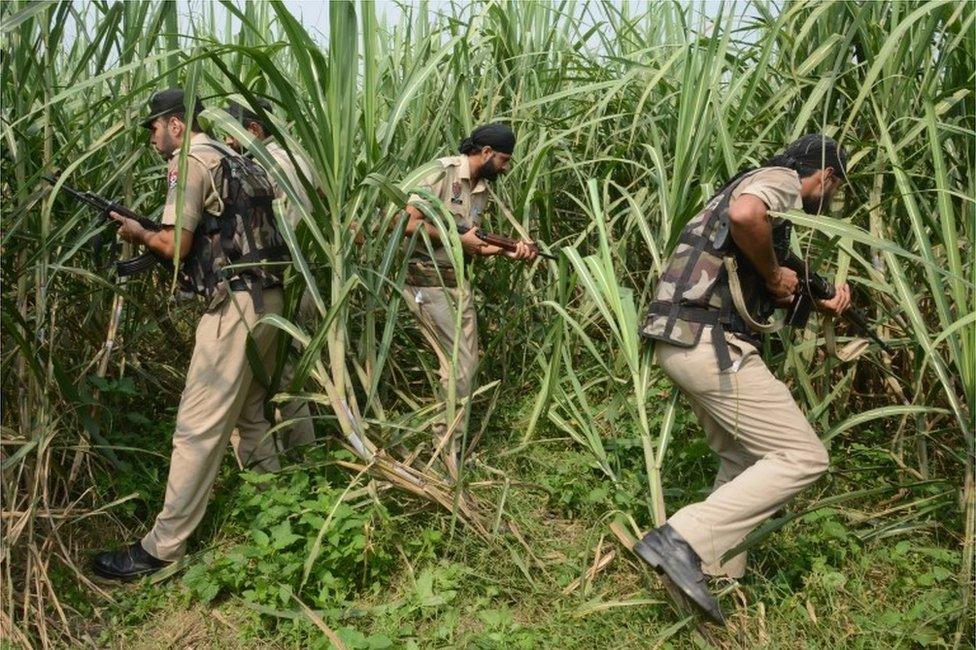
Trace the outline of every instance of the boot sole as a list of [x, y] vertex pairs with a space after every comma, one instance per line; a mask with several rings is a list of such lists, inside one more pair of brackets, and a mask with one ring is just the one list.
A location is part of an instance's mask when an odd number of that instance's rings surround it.
[[709, 620], [720, 625], [725, 625], [725, 620], [717, 603], [712, 596], [708, 594], [714, 603], [715, 612], [712, 611], [712, 607], [702, 604], [694, 593], [680, 580], [676, 576], [675, 572], [670, 571], [665, 557], [658, 551], [640, 540], [634, 545], [633, 550], [659, 573], [666, 574], [688, 599], [696, 605], [702, 613], [706, 615]]
[[113, 584], [130, 583], [138, 581], [141, 578], [152, 574], [148, 573], [145, 573], [133, 575], [112, 575], [96, 573], [93, 573], [93, 577], [99, 582], [105, 584]]
[[101, 581], [106, 582], [133, 582], [138, 580], [143, 577], [151, 575], [159, 571], [163, 568], [150, 570], [136, 573], [124, 574], [117, 574], [104, 572], [91, 566], [92, 574]]

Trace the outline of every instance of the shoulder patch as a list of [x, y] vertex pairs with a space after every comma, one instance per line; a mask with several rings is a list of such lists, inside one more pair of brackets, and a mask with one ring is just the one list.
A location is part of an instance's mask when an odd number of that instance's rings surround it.
[[169, 189], [176, 187], [178, 180], [178, 172], [175, 168], [169, 171], [167, 179]]

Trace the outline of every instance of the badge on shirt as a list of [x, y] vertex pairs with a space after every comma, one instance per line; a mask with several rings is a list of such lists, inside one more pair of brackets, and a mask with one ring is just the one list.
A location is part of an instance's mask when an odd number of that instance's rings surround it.
[[175, 188], [177, 184], [178, 178], [178, 170], [174, 169], [168, 172], [168, 188]]
[[454, 181], [452, 184], [452, 195], [451, 202], [454, 204], [462, 204], [463, 200], [461, 197], [462, 188], [460, 182]]

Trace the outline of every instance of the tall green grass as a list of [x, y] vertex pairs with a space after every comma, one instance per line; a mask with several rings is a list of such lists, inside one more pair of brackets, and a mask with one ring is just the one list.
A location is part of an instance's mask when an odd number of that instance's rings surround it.
[[[160, 209], [162, 164], [148, 149], [138, 119], [152, 90], [176, 84], [191, 86], [213, 108], [204, 116], [216, 128], [234, 128], [219, 109], [225, 97], [270, 96], [288, 149], [312, 162], [312, 210], [287, 237], [296, 259], [286, 315], [273, 321], [303, 349], [291, 390], [315, 403], [326, 428], [342, 436], [367, 466], [413, 492], [436, 499], [483, 533], [476, 500], [411, 473], [385, 449], [424, 442], [433, 418], [430, 359], [410, 339], [412, 328], [395, 288], [403, 279], [397, 208], [430, 159], [451, 153], [460, 137], [481, 121], [508, 120], [520, 134], [514, 169], [495, 187], [511, 219], [497, 206], [488, 214], [493, 231], [520, 229], [566, 253], [559, 263], [483, 264], [475, 271], [481, 309], [483, 383], [502, 377], [479, 395], [473, 436], [500, 401], [535, 395], [514, 439], [532, 445], [542, 428], [564, 432], [588, 451], [610, 481], [618, 480], [606, 457], [605, 440], [633, 433], [641, 439], [647, 470], [648, 512], [655, 522], [667, 516], [661, 483], [676, 402], [661, 411], [656, 393], [665, 387], [635, 329], [675, 236], [714, 188], [742, 166], [756, 164], [802, 133], [819, 130], [839, 139], [851, 154], [850, 177], [833, 220], [789, 214], [799, 227], [796, 245], [824, 272], [849, 281], [897, 352], [889, 357], [876, 350], [847, 365], [821, 356], [819, 329], [785, 339], [773, 361], [825, 435], [840, 443], [868, 426], [888, 432], [906, 479], [943, 478], [957, 491], [966, 551], [960, 576], [961, 598], [970, 598], [974, 535], [973, 432], [976, 325], [974, 297], [974, 10], [965, 2], [735, 4], [705, 19], [695, 6], [658, 3], [493, 2], [407, 7], [394, 25], [370, 3], [330, 3], [328, 42], [323, 48], [281, 3], [223, 3], [190, 20], [172, 3], [52, 3], [14, 1], [2, 4], [2, 333], [3, 629], [11, 639], [47, 643], [70, 638], [69, 617], [47, 577], [55, 565], [94, 590], [78, 563], [78, 532], [128, 494], [102, 494], [95, 478], [108, 467], [129, 472], [140, 456], [121, 432], [134, 425], [112, 409], [133, 383], [152, 414], [176, 402], [193, 321], [187, 306], [163, 300], [165, 284], [142, 279], [114, 284], [88, 249], [93, 215], [48, 191], [39, 175], [57, 169], [69, 183], [116, 197], [148, 215]], [[292, 316], [302, 291], [311, 295], [319, 316], [311, 325]]]

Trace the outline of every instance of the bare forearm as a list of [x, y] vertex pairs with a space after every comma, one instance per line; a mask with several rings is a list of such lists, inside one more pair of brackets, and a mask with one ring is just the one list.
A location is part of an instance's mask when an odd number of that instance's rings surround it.
[[[405, 237], [412, 237], [418, 230], [423, 229], [427, 234], [433, 247], [438, 248], [443, 246], [436, 226], [426, 221], [420, 211], [409, 205], [407, 212], [409, 217], [405, 229]], [[501, 253], [503, 249], [487, 244], [478, 237], [475, 229], [470, 229], [460, 237], [463, 250], [466, 254], [488, 257]]]
[[[153, 231], [145, 230], [141, 233], [140, 242], [150, 250], [159, 256], [164, 258], [173, 259], [176, 248], [176, 233], [175, 229], [165, 229], [158, 231]], [[180, 259], [184, 259], [189, 252], [192, 236], [193, 235], [184, 230], [180, 242]]]
[[[124, 216], [114, 211], [110, 211], [108, 216], [119, 224], [118, 234], [125, 241], [146, 246], [150, 251], [163, 258], [173, 258], [176, 244], [175, 228], [166, 224], [158, 231], [151, 230], [144, 227], [136, 220]], [[192, 230], [182, 229], [180, 241], [180, 259], [186, 258], [192, 247], [193, 234]]]
[[408, 219], [405, 226], [404, 237], [412, 237], [419, 229], [425, 231], [429, 238], [432, 246], [438, 248], [442, 246], [440, 238], [436, 226], [427, 222], [420, 210], [410, 204], [405, 209]]
[[768, 280], [776, 275], [778, 265], [772, 243], [772, 229], [770, 223], [764, 219], [753, 219], [748, 221], [738, 222], [733, 221], [730, 226], [730, 231], [736, 245], [745, 255], [764, 279]]
[[729, 211], [730, 232], [737, 247], [744, 254], [764, 280], [766, 288], [776, 304], [782, 306], [788, 305], [797, 288], [798, 280], [795, 271], [779, 265], [774, 251], [772, 239], [772, 227], [767, 218], [767, 206], [758, 198], [745, 193], [733, 202]]
[[411, 237], [420, 230], [425, 231], [434, 247], [441, 247], [439, 235], [435, 226], [426, 222], [422, 219], [416, 219], [411, 216], [406, 225], [404, 233], [405, 237]]

